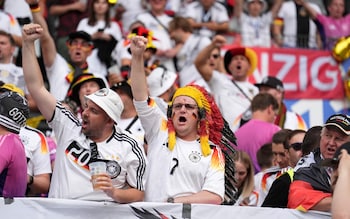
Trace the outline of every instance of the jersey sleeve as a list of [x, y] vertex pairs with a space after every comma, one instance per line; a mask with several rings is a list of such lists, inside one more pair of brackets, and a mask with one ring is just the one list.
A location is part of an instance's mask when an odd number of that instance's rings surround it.
[[327, 197], [331, 197], [331, 193], [321, 192], [323, 191], [314, 190], [312, 186], [307, 182], [299, 180], [295, 180], [297, 181], [293, 181], [290, 187], [289, 195], [288, 200], [288, 208], [296, 209], [305, 212], [309, 210], [313, 207], [319, 202], [323, 199]]

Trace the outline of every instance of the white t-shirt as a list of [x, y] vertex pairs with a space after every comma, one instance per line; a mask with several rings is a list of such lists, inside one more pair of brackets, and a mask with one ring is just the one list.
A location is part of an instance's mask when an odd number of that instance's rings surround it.
[[[283, 19], [284, 26], [283, 31], [283, 45], [287, 47], [296, 47], [297, 31], [297, 21], [296, 6], [294, 1], [290, 1], [288, 2], [284, 2], [281, 7], [278, 13], [278, 17]], [[309, 18], [309, 43], [308, 41], [309, 48], [317, 48], [316, 40], [317, 28], [313, 20]], [[321, 12], [320, 8], [316, 5], [312, 3], [308, 3], [310, 7], [314, 9], [317, 13], [321, 13]]]
[[[184, 17], [191, 18], [198, 23], [207, 22], [215, 22], [220, 24], [222, 23], [229, 22], [229, 17], [226, 8], [221, 4], [217, 2], [214, 3], [210, 8], [207, 13], [205, 13], [203, 7], [200, 2], [196, 1], [194, 1], [187, 6]], [[202, 28], [195, 32], [199, 34], [199, 35], [209, 37], [209, 38], [213, 37], [216, 33], [215, 31], [212, 31], [206, 28]]]
[[19, 134], [22, 142], [25, 148], [26, 156], [28, 160], [27, 165], [27, 174], [33, 176], [41, 174], [51, 173], [51, 167], [49, 149], [46, 139], [45, 135], [40, 131], [29, 126], [21, 127]]
[[141, 13], [145, 12], [145, 10], [142, 5], [142, 0], [118, 0], [118, 2], [117, 3], [122, 5], [125, 9], [125, 11], [122, 15], [123, 32], [126, 33], [128, 32], [130, 26], [136, 19], [137, 15], [141, 14]]
[[[100, 200], [113, 200], [102, 191], [93, 191], [88, 165], [91, 156], [90, 151], [90, 144], [92, 141], [85, 136], [81, 131], [81, 125], [77, 118], [75, 118], [71, 112], [64, 107], [58, 102], [55, 110], [53, 119], [49, 123], [55, 134], [57, 141], [57, 148], [55, 164], [55, 168], [53, 172], [49, 194], [49, 198], [66, 198], [77, 199]], [[97, 142], [98, 152], [98, 158], [107, 163], [107, 171], [111, 177], [114, 187], [121, 189], [131, 187], [143, 191], [145, 187], [145, 180], [146, 160], [143, 148], [131, 135], [121, 130], [119, 127], [115, 126], [115, 130], [112, 136], [104, 142]]]
[[0, 80], [4, 82], [5, 83], [10, 83], [15, 85], [19, 88], [23, 90], [27, 95], [28, 93], [25, 82], [22, 68], [12, 63], [7, 63], [9, 64], [0, 64]]
[[21, 30], [20, 26], [17, 21], [15, 17], [12, 15], [1, 10], [0, 11], [0, 21], [1, 27], [0, 25], [0, 30], [2, 30], [10, 34], [17, 35], [17, 36], [21, 36]]
[[211, 43], [211, 41], [208, 37], [204, 37], [193, 34], [191, 34], [177, 54], [176, 56], [177, 58], [177, 65], [180, 72], [183, 68], [188, 67], [193, 64], [193, 63], [197, 56], [200, 51]]
[[120, 41], [122, 38], [122, 34], [120, 29], [117, 23], [111, 21], [109, 27], [106, 27], [106, 22], [101, 20], [97, 21], [96, 25], [92, 26], [88, 25], [88, 18], [83, 18], [79, 23], [77, 27], [77, 31], [84, 31], [89, 34], [91, 35], [99, 31], [98, 30], [98, 29], [102, 29], [104, 30], [103, 32], [112, 36], [117, 40]]
[[283, 128], [286, 129], [296, 130], [295, 129], [307, 130], [307, 126], [305, 122], [301, 116], [296, 114], [296, 113], [291, 111], [287, 111], [286, 114], [286, 120]]
[[140, 119], [145, 131], [145, 135], [148, 143], [148, 158], [149, 162], [148, 169], [148, 173], [145, 194], [145, 201], [160, 202], [164, 202], [170, 197], [179, 197], [194, 194], [203, 190], [209, 191], [218, 195], [223, 199], [225, 187], [224, 186], [224, 159], [220, 149], [214, 145], [210, 155], [205, 157], [202, 155], [201, 148], [199, 141], [185, 141], [177, 137], [175, 146], [173, 151], [170, 151], [167, 146], [168, 135], [168, 131], [166, 127], [166, 119], [164, 115], [155, 103], [153, 99], [150, 99], [149, 104], [145, 101], [134, 101]]
[[56, 99], [60, 101], [65, 99], [63, 98], [65, 98], [70, 85], [70, 84], [66, 79], [66, 77], [71, 71], [66, 61], [61, 55], [57, 53], [53, 63], [51, 67], [46, 67], [46, 69], [48, 80], [50, 87], [50, 92]]
[[194, 61], [200, 51], [211, 43], [211, 41], [208, 37], [204, 37], [192, 34], [186, 41], [181, 49], [178, 53], [176, 57], [177, 57], [177, 64], [179, 71], [179, 83], [180, 87], [184, 86], [188, 84], [192, 83], [204, 86], [208, 88], [204, 80], [194, 65]]
[[[139, 14], [136, 19], [144, 23], [145, 27], [153, 32], [153, 37], [157, 39], [153, 42], [157, 42], [157, 49], [163, 50], [167, 50], [172, 48], [173, 46], [169, 35], [167, 30], [169, 22], [173, 19], [172, 18], [166, 14], [161, 15], [156, 17], [158, 18], [156, 19], [150, 14], [150, 12]], [[162, 64], [170, 71], [171, 71], [175, 72], [175, 68], [174, 66], [173, 59], [164, 57], [160, 57], [156, 56], [156, 59], [159, 59], [161, 63]]]
[[[81, 30], [86, 32], [91, 35], [99, 31], [97, 29], [101, 29], [105, 30], [103, 32], [112, 36], [113, 36], [114, 39], [118, 41], [122, 41], [122, 34], [120, 29], [117, 23], [115, 22], [110, 22], [110, 26], [106, 28], [106, 24], [105, 21], [100, 21], [102, 20], [97, 21], [96, 25], [92, 26], [88, 25], [88, 18], [83, 18], [79, 23], [77, 27], [77, 31]], [[89, 70], [92, 74], [99, 75], [105, 78], [108, 74], [107, 69], [107, 67], [104, 62], [103, 64], [98, 57], [98, 50], [99, 49], [95, 48], [87, 59]]]
[[254, 17], [250, 16], [244, 13], [242, 13], [240, 17], [241, 29], [242, 45], [248, 47], [270, 47], [271, 45], [271, 30], [270, 28], [273, 20], [271, 12], [269, 12], [261, 15], [262, 16]]
[[[62, 101], [65, 98], [70, 85], [71, 84], [67, 81], [66, 77], [72, 70], [69, 66], [69, 64], [61, 55], [57, 53], [53, 63], [50, 67], [46, 67], [46, 71], [50, 87], [50, 92], [58, 101]], [[91, 72], [93, 71], [90, 69], [90, 64], [88, 64], [88, 68], [87, 72], [90, 72], [94, 74], [94, 76], [102, 78], [105, 82], [105, 84], [108, 84], [103, 74], [102, 76], [99, 71], [95, 72]]]
[[139, 118], [137, 117], [135, 121], [135, 117], [131, 117], [133, 118], [124, 119], [120, 119], [118, 123], [118, 126], [122, 129], [129, 132], [131, 134], [142, 144], [144, 143], [144, 131]]
[[259, 195], [258, 194], [257, 206], [261, 206], [265, 199], [274, 181], [280, 172], [281, 168], [275, 166], [262, 171], [257, 173], [254, 177], [255, 190]]
[[239, 125], [240, 115], [247, 110], [250, 106], [250, 101], [258, 92], [258, 88], [249, 82], [248, 81], [242, 82], [235, 81], [236, 83], [244, 92], [250, 99], [249, 101], [245, 96], [234, 84], [226, 75], [218, 72], [219, 71], [214, 71], [211, 79], [208, 83], [217, 104], [223, 116], [229, 124], [232, 131], [236, 131], [237, 127], [237, 122]]
[[28, 4], [25, 0], [9, 0], [4, 2], [4, 11], [11, 13], [14, 17], [19, 18], [23, 18], [27, 17], [31, 19], [29, 20], [32, 20], [32, 14], [30, 10], [30, 8]]

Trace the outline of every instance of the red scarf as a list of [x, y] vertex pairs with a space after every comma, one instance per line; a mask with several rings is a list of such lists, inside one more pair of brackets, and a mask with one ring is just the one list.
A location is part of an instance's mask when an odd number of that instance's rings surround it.
[[283, 128], [286, 120], [286, 115], [287, 109], [284, 103], [282, 103], [281, 108], [280, 106], [279, 111], [274, 123], [275, 124], [282, 128]]

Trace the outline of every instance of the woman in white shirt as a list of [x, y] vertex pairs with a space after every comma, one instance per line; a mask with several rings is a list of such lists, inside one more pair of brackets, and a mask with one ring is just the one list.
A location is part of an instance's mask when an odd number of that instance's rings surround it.
[[98, 76], [107, 77], [107, 69], [113, 64], [113, 60], [111, 60], [111, 53], [118, 41], [122, 40], [122, 34], [119, 25], [115, 22], [110, 19], [110, 8], [112, 5], [108, 3], [108, 0], [93, 0], [89, 6], [89, 16], [81, 20], [78, 25], [77, 30], [79, 31], [81, 30], [86, 32], [91, 35], [95, 48], [92, 53], [87, 59], [89, 67], [89, 71], [95, 74], [102, 74]]

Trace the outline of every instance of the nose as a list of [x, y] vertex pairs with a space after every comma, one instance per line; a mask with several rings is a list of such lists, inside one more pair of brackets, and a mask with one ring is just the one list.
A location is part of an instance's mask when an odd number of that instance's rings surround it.
[[335, 137], [333, 135], [329, 140], [329, 144], [334, 145], [336, 145]]

